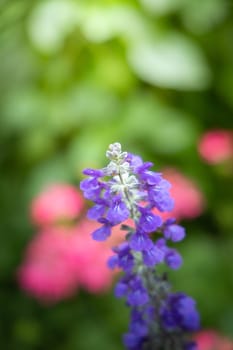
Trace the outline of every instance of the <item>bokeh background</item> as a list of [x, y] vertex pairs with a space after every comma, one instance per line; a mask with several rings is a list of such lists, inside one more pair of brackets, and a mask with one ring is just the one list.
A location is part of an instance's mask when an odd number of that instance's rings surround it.
[[[229, 0], [54, 0], [34, 1], [0, 0], [0, 101], [1, 105], [0, 152], [0, 284], [0, 348], [6, 350], [54, 349], [59, 350], [113, 350], [122, 349], [121, 334], [126, 330], [128, 314], [123, 302], [113, 298], [111, 285], [107, 290], [96, 293], [80, 287], [70, 296], [47, 303], [23, 288], [18, 276], [19, 266], [22, 266], [28, 246], [35, 238], [39, 230], [30, 217], [31, 203], [51, 183], [79, 185], [83, 167], [101, 167], [105, 165], [105, 151], [109, 143], [120, 141], [125, 150], [140, 154], [143, 158], [154, 162], [156, 170], [163, 171], [174, 185], [179, 209], [177, 216], [188, 232], [186, 240], [179, 245], [185, 264], [179, 271], [170, 274], [175, 290], [183, 290], [196, 298], [202, 318], [202, 327], [212, 329], [228, 337], [233, 338], [233, 165], [232, 138], [233, 116], [233, 5]], [[52, 197], [50, 207], [54, 204]]]

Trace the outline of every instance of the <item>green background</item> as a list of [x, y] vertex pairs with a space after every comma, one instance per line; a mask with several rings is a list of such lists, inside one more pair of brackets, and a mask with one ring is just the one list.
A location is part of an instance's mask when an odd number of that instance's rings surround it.
[[127, 327], [127, 312], [122, 301], [115, 300], [110, 292], [97, 297], [81, 291], [71, 299], [50, 307], [43, 306], [20, 290], [16, 280], [16, 270], [22, 260], [25, 248], [35, 232], [29, 220], [28, 211], [31, 199], [48, 183], [62, 181], [78, 185], [83, 167], [100, 167], [104, 165], [104, 154], [108, 144], [117, 141], [121, 142], [125, 150], [140, 154], [146, 160], [153, 161], [157, 170], [167, 166], [174, 166], [198, 184], [206, 199], [206, 209], [200, 217], [192, 221], [182, 222], [188, 230], [188, 237], [180, 246], [185, 263], [181, 269], [171, 275], [176, 289], [183, 290], [196, 298], [201, 315], [203, 328], [213, 328], [233, 338], [233, 237], [232, 164], [228, 163], [212, 166], [205, 164], [198, 154], [197, 145], [201, 134], [212, 128], [231, 129], [233, 125], [233, 8], [230, 0], [140, 0], [129, 1], [74, 0], [52, 1], [0, 0], [0, 101], [1, 105], [0, 152], [0, 284], [0, 348], [6, 350], [18, 350], [23, 349], [90, 350], [94, 349], [113, 350], [122, 349], [121, 335]]

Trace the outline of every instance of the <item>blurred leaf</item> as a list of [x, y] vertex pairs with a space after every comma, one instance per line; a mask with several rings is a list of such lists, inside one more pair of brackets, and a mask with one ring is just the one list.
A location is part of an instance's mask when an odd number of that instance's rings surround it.
[[24, 344], [24, 346], [35, 346], [38, 342], [39, 338], [41, 335], [41, 330], [40, 326], [36, 320], [28, 319], [19, 319], [14, 323], [13, 328], [13, 332], [15, 337], [19, 343]]
[[233, 107], [233, 69], [232, 64], [227, 64], [223, 66], [220, 72], [220, 80], [218, 85], [218, 89], [223, 96], [226, 101], [229, 105]]
[[35, 129], [30, 131], [30, 132], [25, 133], [24, 137], [21, 140], [19, 147], [19, 157], [22, 157], [25, 161], [30, 162], [34, 162], [42, 159], [53, 153], [56, 144], [55, 140], [52, 136], [48, 129], [44, 128], [45, 129], [39, 128], [35, 128]]
[[98, 168], [106, 164], [105, 157], [106, 147], [112, 142], [117, 141], [121, 141], [120, 135], [116, 124], [115, 130], [111, 127], [113, 126], [106, 123], [105, 125], [100, 125], [90, 126], [84, 131], [75, 138], [73, 140], [68, 151], [68, 158], [71, 166], [75, 174], [81, 174], [84, 168]]
[[229, 305], [223, 314], [220, 320], [219, 325], [220, 323], [220, 328], [224, 335], [225, 334], [229, 336], [229, 337], [233, 338], [233, 305]]
[[230, 236], [232, 235], [233, 223], [233, 219], [232, 215], [233, 209], [233, 204], [232, 200], [228, 201], [224, 200], [224, 201], [220, 199], [219, 202], [220, 203], [215, 203], [216, 207], [216, 218], [220, 225], [224, 230], [225, 234]]
[[101, 87], [102, 85], [112, 90], [116, 93], [116, 92], [123, 93], [127, 93], [137, 82], [134, 76], [130, 70], [126, 62], [122, 52], [121, 56], [118, 52], [116, 52], [107, 50], [103, 50], [99, 56], [96, 60], [95, 64], [96, 64], [94, 71], [92, 75], [93, 80], [97, 81]]
[[92, 6], [88, 9], [87, 14], [82, 24], [82, 29], [84, 34], [87, 39], [96, 43], [100, 43], [111, 39], [117, 36], [121, 36], [124, 41], [129, 42], [137, 40], [143, 37], [147, 34], [148, 24], [144, 19], [140, 12], [134, 8], [124, 4], [115, 4], [115, 5], [103, 7], [104, 6]]
[[[69, 120], [69, 113], [71, 119], [74, 122], [80, 120], [84, 123], [97, 123], [116, 118], [117, 117], [116, 113], [118, 108], [118, 100], [115, 94], [113, 94], [108, 90], [99, 88], [94, 85], [84, 83], [73, 87], [67, 94], [65, 97], [64, 116], [64, 127], [67, 122], [67, 117]], [[56, 118], [57, 113], [54, 113], [54, 121]]]
[[[228, 272], [224, 270], [223, 261], [221, 258], [224, 254], [224, 244], [220, 245], [212, 239], [204, 235], [200, 236], [197, 236], [197, 232], [191, 232], [183, 245], [182, 254], [184, 258], [184, 264], [178, 274], [174, 273], [173, 275], [179, 290], [184, 290], [193, 295], [197, 299], [203, 321], [209, 320], [209, 327], [216, 327], [219, 321], [217, 315], [221, 313], [222, 309], [227, 306], [231, 297], [231, 293], [226, 282], [226, 277]], [[216, 303], [216, 300], [221, 300], [221, 303]], [[216, 283], [216, 278], [218, 279], [218, 283]]]
[[40, 192], [43, 188], [49, 184], [59, 182], [71, 182], [72, 177], [72, 173], [66, 158], [63, 154], [57, 154], [57, 155], [42, 162], [35, 166], [31, 172], [28, 177], [28, 181], [26, 189], [26, 193], [28, 200]]
[[10, 131], [25, 132], [26, 130], [30, 130], [39, 126], [43, 124], [46, 119], [46, 115], [48, 106], [47, 104], [46, 97], [39, 91], [31, 87], [25, 89], [14, 91], [8, 97], [4, 102], [3, 107], [3, 127]]
[[127, 134], [130, 130], [133, 135], [149, 146], [154, 151], [164, 154], [169, 153], [173, 154], [187, 148], [195, 142], [197, 132], [195, 123], [190, 117], [183, 112], [162, 103], [157, 99], [155, 97], [143, 95], [139, 96], [136, 95], [130, 102], [125, 112], [126, 116], [125, 120], [122, 124], [122, 133]]
[[164, 37], [156, 38], [152, 41], [135, 43], [128, 51], [128, 57], [129, 63], [139, 78], [153, 85], [180, 90], [201, 90], [208, 87], [210, 80], [210, 72], [204, 57], [200, 49], [189, 39], [175, 32], [169, 35], [165, 35]]
[[58, 51], [62, 47], [64, 40], [69, 33], [74, 29], [79, 21], [80, 16], [82, 11], [80, 6], [76, 2], [69, 0], [49, 0], [47, 1], [38, 2], [36, 6], [31, 14], [30, 19], [28, 23], [28, 29], [30, 37], [35, 46], [42, 51], [48, 53], [52, 53]]
[[227, 14], [229, 6], [229, 2], [224, 0], [204, 0], [206, 1], [199, 0], [191, 1], [187, 0], [189, 1], [184, 1], [184, 5], [181, 13], [182, 19], [186, 27], [190, 30], [194, 32], [199, 33], [204, 32], [209, 30], [223, 20]]
[[183, 2], [183, 0], [140, 0], [140, 1], [145, 8], [147, 10], [157, 15], [165, 15], [175, 10], [180, 7], [180, 6]]

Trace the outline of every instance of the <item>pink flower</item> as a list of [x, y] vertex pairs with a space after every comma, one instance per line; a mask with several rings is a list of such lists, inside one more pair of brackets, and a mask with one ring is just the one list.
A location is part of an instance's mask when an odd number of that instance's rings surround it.
[[112, 253], [111, 247], [122, 238], [122, 231], [115, 227], [115, 238], [101, 244], [92, 239], [91, 234], [100, 224], [84, 219], [74, 227], [49, 227], [45, 228], [33, 237], [26, 250], [24, 259], [18, 271], [18, 277], [19, 283], [22, 288], [42, 302], [53, 303], [73, 295], [80, 287], [92, 293], [100, 293], [108, 290], [111, 286], [115, 273], [106, 266], [107, 260]]
[[[196, 184], [190, 179], [174, 169], [170, 168], [163, 171], [164, 178], [170, 182], [172, 186], [170, 192], [172, 197], [175, 201], [175, 205], [174, 209], [170, 212], [161, 214], [160, 215], [165, 219], [176, 216], [177, 220], [184, 219], [190, 219], [194, 218], [198, 216], [203, 212], [205, 204], [204, 198], [202, 193]], [[158, 213], [155, 209], [155, 213]]]
[[226, 338], [220, 335], [216, 332], [212, 330], [207, 330], [199, 332], [196, 336], [194, 341], [196, 341], [198, 346], [198, 350], [233, 350], [233, 342]]
[[75, 187], [65, 184], [55, 184], [51, 185], [41, 193], [32, 201], [31, 208], [31, 217], [33, 222], [38, 225], [49, 225], [58, 221], [67, 220], [71, 220], [78, 216], [84, 205], [84, 200], [82, 196]]
[[94, 241], [91, 236], [91, 233], [98, 228], [101, 224], [84, 219], [75, 227], [76, 233], [73, 238], [74, 259], [77, 259], [77, 262], [74, 261], [74, 263], [79, 282], [82, 287], [92, 293], [96, 293], [103, 292], [110, 288], [112, 284], [114, 274], [107, 266], [107, 261], [109, 257], [113, 254], [111, 248], [112, 245], [110, 241], [108, 241], [101, 243]]
[[72, 256], [72, 239], [73, 231], [67, 228], [47, 228], [37, 234], [29, 244], [26, 250], [24, 260], [18, 271], [18, 277], [21, 287], [40, 300], [46, 302], [54, 302], [73, 295], [76, 291], [79, 284]]
[[233, 132], [225, 130], [218, 129], [216, 130], [211, 130], [205, 133], [200, 140], [198, 145], [198, 149], [201, 156], [207, 163], [212, 164], [217, 164], [225, 161], [233, 157]]
[[34, 223], [41, 226], [41, 230], [36, 234], [26, 248], [24, 259], [18, 270], [18, 278], [20, 286], [26, 291], [42, 302], [53, 303], [68, 297], [73, 296], [80, 287], [92, 293], [100, 293], [106, 291], [111, 286], [115, 273], [107, 267], [107, 260], [113, 254], [111, 248], [124, 238], [125, 233], [120, 229], [120, 225], [113, 228], [114, 233], [109, 240], [100, 244], [92, 239], [91, 233], [101, 225], [98, 223], [84, 219], [76, 223], [73, 221], [67, 225], [66, 221], [78, 218], [84, 206], [84, 199], [75, 187], [65, 184], [53, 184], [46, 189], [33, 200], [31, 207], [31, 216]]

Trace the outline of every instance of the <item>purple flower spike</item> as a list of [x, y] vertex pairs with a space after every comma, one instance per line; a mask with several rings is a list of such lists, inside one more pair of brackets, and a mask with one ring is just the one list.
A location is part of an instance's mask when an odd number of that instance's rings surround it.
[[[108, 267], [112, 269], [117, 268], [122, 270], [123, 274], [117, 283], [115, 289], [115, 297], [120, 298], [125, 298], [126, 304], [130, 309], [130, 320], [128, 331], [124, 336], [123, 340], [127, 350], [158, 350], [162, 349], [171, 350], [177, 349], [182, 350], [197, 350], [196, 345], [189, 337], [189, 333], [198, 330], [200, 325], [200, 319], [193, 299], [181, 293], [172, 293], [170, 284], [165, 273], [161, 272], [158, 265], [165, 263], [170, 269], [177, 270], [182, 265], [182, 257], [176, 250], [168, 246], [169, 241], [178, 242], [185, 238], [185, 229], [176, 223], [176, 219], [169, 219], [163, 222], [162, 216], [153, 214], [155, 208], [161, 212], [171, 211], [174, 206], [174, 201], [171, 197], [169, 192], [171, 184], [163, 178], [162, 174], [151, 170], [153, 163], [143, 161], [139, 156], [123, 151], [119, 142], [110, 145], [106, 153], [109, 162], [107, 166], [102, 169], [86, 169], [83, 173], [89, 177], [82, 181], [80, 185], [85, 197], [94, 202], [94, 206], [88, 210], [87, 218], [98, 221], [102, 225], [92, 233], [93, 239], [104, 242], [110, 235], [113, 226], [123, 223], [120, 228], [125, 231], [125, 241], [112, 249], [115, 254], [108, 259]], [[133, 220], [133, 224], [124, 221], [129, 218]]]

